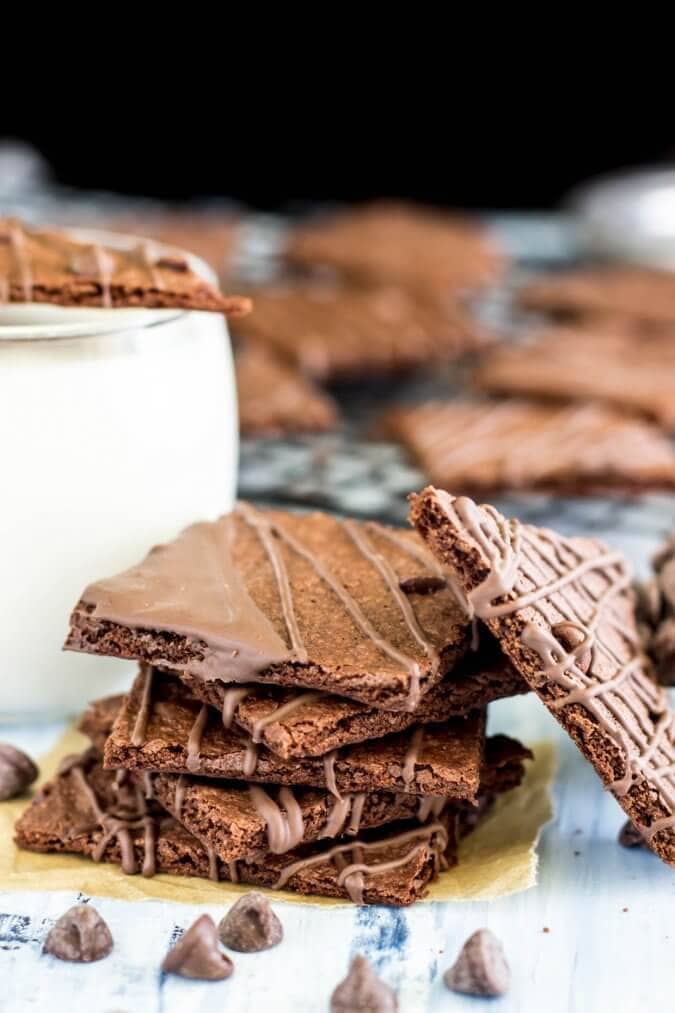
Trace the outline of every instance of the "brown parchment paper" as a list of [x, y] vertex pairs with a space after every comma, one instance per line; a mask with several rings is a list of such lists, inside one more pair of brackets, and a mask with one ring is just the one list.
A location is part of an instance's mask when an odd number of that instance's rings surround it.
[[[540, 742], [533, 747], [535, 760], [527, 765], [527, 774], [521, 786], [500, 797], [491, 811], [460, 845], [458, 865], [442, 875], [430, 887], [426, 901], [451, 901], [496, 898], [527, 889], [536, 884], [538, 859], [536, 849], [541, 830], [553, 815], [551, 787], [555, 771], [555, 755], [552, 742]], [[13, 825], [30, 801], [23, 799], [0, 803], [0, 890], [30, 890], [35, 891], [78, 890], [93, 896], [105, 896], [132, 901], [152, 899], [197, 904], [212, 904], [235, 899], [251, 887], [177, 876], [159, 875], [151, 879], [123, 874], [117, 866], [95, 863], [85, 857], [56, 854], [37, 854], [18, 849], [13, 842]], [[67, 732], [58, 744], [40, 763], [41, 773], [38, 785], [52, 777], [61, 757], [88, 747], [88, 741], [74, 729]], [[277, 900], [326, 906], [350, 902], [317, 897], [301, 897], [286, 891], [264, 891]]]

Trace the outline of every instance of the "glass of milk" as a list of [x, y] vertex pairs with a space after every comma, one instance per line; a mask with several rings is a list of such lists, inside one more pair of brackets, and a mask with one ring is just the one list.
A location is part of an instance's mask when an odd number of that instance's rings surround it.
[[[232, 507], [235, 493], [238, 445], [237, 405], [231, 353], [225, 318], [218, 314], [164, 310], [66, 308], [15, 304], [0, 309], [0, 720], [43, 719], [79, 711], [92, 699], [128, 687], [135, 665], [62, 651], [70, 612], [88, 582], [123, 570], [141, 559], [153, 545], [170, 539], [195, 520], [215, 518]], [[209, 278], [209, 268], [191, 257], [191, 266]], [[124, 238], [97, 234], [95, 239], [113, 244]]]

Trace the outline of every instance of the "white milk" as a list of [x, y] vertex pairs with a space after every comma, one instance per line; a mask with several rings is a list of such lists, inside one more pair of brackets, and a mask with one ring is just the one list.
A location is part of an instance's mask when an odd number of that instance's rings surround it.
[[214, 518], [233, 506], [237, 460], [237, 408], [230, 347], [224, 318], [218, 314], [163, 311], [60, 309], [53, 306], [0, 307], [0, 718], [50, 715], [76, 711], [90, 700], [128, 685], [135, 666], [129, 663], [62, 652], [70, 612], [88, 582], [115, 573], [139, 561], [152, 545], [169, 539], [194, 520]]

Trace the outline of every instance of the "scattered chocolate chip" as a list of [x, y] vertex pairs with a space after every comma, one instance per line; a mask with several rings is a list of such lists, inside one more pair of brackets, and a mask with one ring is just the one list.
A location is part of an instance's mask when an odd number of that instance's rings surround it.
[[629, 911], [629, 908], [627, 907], [623, 907], [621, 911], [625, 913]]
[[542, 931], [546, 934], [550, 933], [550, 931], [549, 927], [543, 927]]
[[632, 848], [641, 847], [645, 844], [643, 836], [641, 834], [630, 821], [626, 821], [621, 828], [618, 835], [618, 841], [620, 845], [626, 848]]
[[471, 935], [464, 945], [454, 965], [444, 974], [444, 981], [447, 987], [453, 991], [465, 994], [484, 996], [500, 996], [507, 992], [510, 984], [510, 971], [504, 956], [502, 945], [490, 930], [482, 929]]
[[195, 921], [168, 953], [161, 967], [162, 971], [193, 979], [208, 980], [220, 980], [230, 977], [234, 969], [233, 963], [220, 947], [215, 923], [209, 915], [203, 915]]
[[239, 899], [218, 924], [218, 934], [222, 943], [229, 948], [239, 952], [256, 952], [271, 948], [280, 943], [283, 937], [283, 929], [281, 923], [265, 897], [260, 893], [252, 891]]
[[447, 587], [447, 581], [441, 577], [433, 576], [420, 576], [404, 579], [399, 582], [400, 589], [406, 594], [428, 595], [443, 590]]
[[330, 1013], [394, 1013], [399, 1009], [395, 993], [391, 988], [378, 978], [368, 960], [360, 954], [353, 958], [347, 977], [335, 988], [331, 998]]
[[100, 960], [108, 956], [113, 948], [113, 939], [107, 924], [95, 909], [89, 905], [83, 904], [72, 907], [59, 918], [48, 934], [44, 946], [44, 951], [61, 960], [80, 962], [91, 962]]
[[156, 260], [155, 265], [156, 267], [183, 273], [187, 272], [189, 270], [189, 266], [186, 260], [182, 258], [167, 256], [163, 256]]
[[22, 751], [6, 743], [0, 743], [0, 801], [10, 799], [24, 792], [28, 786], [34, 782], [38, 775], [38, 769], [31, 759]]

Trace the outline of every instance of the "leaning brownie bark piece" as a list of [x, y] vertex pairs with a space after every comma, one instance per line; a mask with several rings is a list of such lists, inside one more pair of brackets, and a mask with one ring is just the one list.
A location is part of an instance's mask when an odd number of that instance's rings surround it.
[[403, 732], [335, 750], [322, 757], [303, 757], [284, 760], [263, 746], [257, 746], [245, 732], [225, 728], [217, 711], [190, 698], [178, 680], [141, 673], [124, 703], [105, 746], [105, 767], [157, 771], [285, 785], [297, 784], [329, 789], [334, 794], [388, 790], [418, 795], [438, 795], [471, 800], [478, 790], [484, 738], [484, 713], [478, 712], [443, 723], [415, 726]]
[[218, 680], [207, 682], [182, 674], [181, 679], [191, 696], [218, 709], [226, 728], [236, 724], [283, 759], [307, 756], [318, 756], [345, 745], [384, 736], [417, 724], [438, 723], [485, 707], [494, 700], [527, 692], [529, 688], [498, 648], [493, 638], [486, 638], [477, 651], [469, 652], [445, 679], [425, 694], [414, 712], [380, 710], [336, 695], [250, 684], [226, 686]]
[[30, 851], [75, 853], [120, 865], [127, 874], [141, 872], [148, 877], [160, 872], [287, 889], [295, 892], [350, 899], [358, 903], [407, 905], [424, 895], [427, 886], [438, 870], [455, 863], [455, 826], [462, 816], [449, 811], [442, 821], [432, 820], [422, 825], [411, 821], [367, 833], [353, 840], [309, 845], [283, 855], [268, 854], [251, 860], [224, 863], [175, 820], [167, 816], [156, 803], [146, 803], [140, 790], [132, 799], [125, 798], [122, 814], [119, 808], [120, 787], [115, 773], [103, 770], [94, 750], [71, 759], [58, 778], [44, 786], [16, 824], [15, 840], [20, 847]]
[[580, 403], [557, 406], [536, 401], [511, 398], [503, 401], [439, 402], [391, 410], [383, 419], [384, 430], [409, 450], [431, 481], [445, 489], [483, 495], [495, 491], [533, 489], [571, 494], [675, 488], [675, 447], [656, 426], [603, 404]]
[[175, 308], [218, 312], [233, 316], [244, 316], [251, 308], [250, 299], [239, 296], [226, 296], [192, 270], [188, 262], [174, 251], [141, 240], [135, 249], [119, 249], [92, 242], [83, 242], [64, 232], [30, 228], [15, 219], [0, 219], [0, 302], [51, 303], [68, 306]]
[[[316, 514], [302, 516], [278, 511], [262, 511], [243, 504], [215, 523], [195, 524], [170, 544], [153, 549], [143, 563], [118, 576], [90, 585], [73, 613], [67, 647], [76, 650], [138, 660], [206, 680], [255, 681], [307, 687], [353, 698], [377, 708], [414, 711], [423, 695], [447, 673], [468, 648], [470, 627], [432, 556], [415, 533]], [[437, 590], [432, 594], [403, 591], [401, 583], [420, 576], [436, 580]]]
[[585, 538], [568, 538], [503, 517], [497, 510], [429, 487], [412, 500], [411, 520], [440, 559], [453, 569], [465, 592], [467, 610], [486, 623], [516, 667], [586, 756], [651, 848], [666, 862], [675, 866], [675, 717], [665, 693], [655, 684], [648, 661], [642, 652], [635, 619], [634, 596], [624, 558], [597, 541]]

